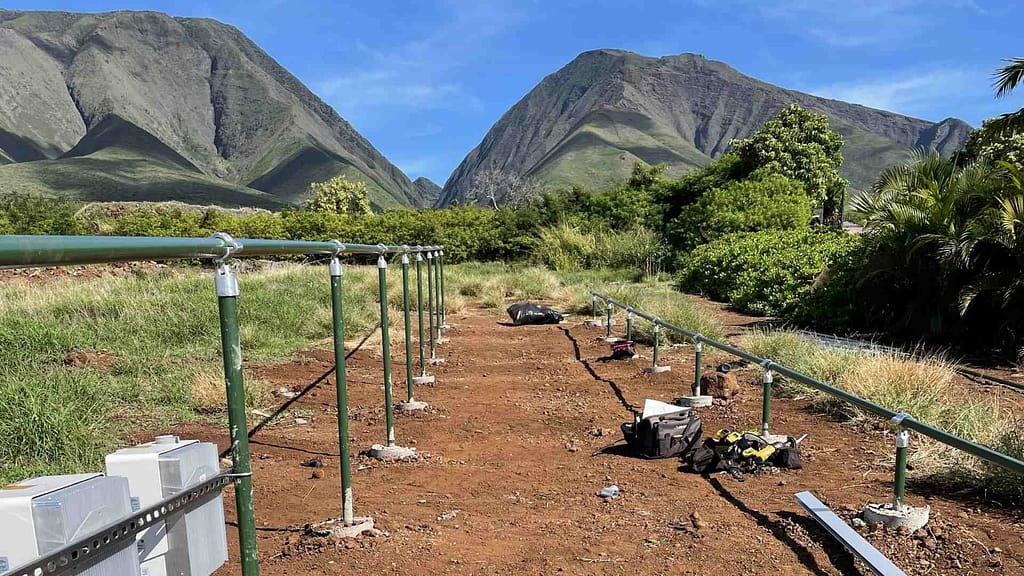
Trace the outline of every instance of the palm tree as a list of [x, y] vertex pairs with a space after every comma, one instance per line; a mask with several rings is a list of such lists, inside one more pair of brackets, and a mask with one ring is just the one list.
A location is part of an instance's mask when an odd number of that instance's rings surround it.
[[[995, 76], [996, 97], [1002, 97], [1009, 95], [1024, 78], [1024, 57], [1008, 58], [1007, 64], [998, 70]], [[1016, 132], [1024, 132], [1024, 108], [1014, 112], [1005, 114], [995, 119], [991, 123], [993, 128], [997, 133]]]

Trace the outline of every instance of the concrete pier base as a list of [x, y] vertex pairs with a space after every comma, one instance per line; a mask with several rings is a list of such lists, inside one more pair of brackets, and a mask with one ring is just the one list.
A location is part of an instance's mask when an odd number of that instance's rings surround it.
[[644, 372], [648, 374], [656, 374], [668, 372], [672, 369], [670, 365], [660, 365], [658, 366], [651, 366], [644, 369]]
[[862, 515], [866, 524], [881, 524], [890, 529], [898, 529], [904, 526], [911, 532], [921, 529], [928, 523], [930, 515], [930, 506], [917, 507], [907, 505], [897, 508], [891, 503], [884, 504], [868, 504], [864, 509]]
[[609, 337], [602, 337], [597, 340], [611, 344], [618, 343], [627, 341], [625, 339], [620, 337], [611, 336]]
[[415, 460], [419, 458], [418, 454], [415, 448], [409, 448], [395, 445], [389, 446], [376, 444], [372, 446], [369, 452], [370, 456], [376, 459], [386, 461], [392, 461]]
[[[602, 318], [591, 319], [585, 320], [584, 325], [588, 327], [595, 327], [606, 328], [606, 320]], [[615, 320], [613, 319], [611, 323], [612, 326], [615, 326]]]
[[692, 408], [710, 407], [713, 403], [713, 397], [701, 395], [702, 396], [684, 396], [675, 399], [673, 403], [680, 406]]
[[368, 531], [374, 529], [374, 520], [370, 517], [354, 517], [352, 525], [346, 525], [342, 519], [335, 519], [314, 525], [312, 528], [317, 531], [330, 531], [334, 537], [346, 539], [349, 538], [355, 538]]
[[446, 343], [450, 342], [450, 338], [446, 337], [439, 337], [441, 338], [437, 338], [435, 342], [439, 345], [444, 344], [448, 344]]
[[396, 403], [394, 407], [397, 410], [406, 412], [419, 411], [423, 411], [428, 407], [428, 403], [422, 401], [412, 400]]
[[422, 376], [414, 377], [413, 380], [414, 385], [431, 384], [435, 384], [435, 376], [431, 375]]
[[437, 366], [435, 365], [440, 365], [445, 363], [445, 359], [440, 357], [439, 357], [428, 358], [427, 363], [430, 365]]

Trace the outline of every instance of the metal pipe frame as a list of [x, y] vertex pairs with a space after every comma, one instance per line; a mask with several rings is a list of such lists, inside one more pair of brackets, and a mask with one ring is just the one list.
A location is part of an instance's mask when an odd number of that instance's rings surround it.
[[600, 299], [655, 324], [682, 334], [695, 342], [701, 342], [732, 355], [759, 365], [766, 371], [773, 371], [779, 375], [804, 384], [830, 395], [887, 420], [897, 419], [900, 426], [994, 464], [1017, 474], [1024, 474], [1024, 462], [983, 445], [977, 444], [919, 421], [908, 415], [896, 412], [833, 386], [776, 363], [769, 359], [762, 358], [744, 350], [706, 337], [702, 335], [662, 320], [597, 292], [592, 292], [592, 298]]

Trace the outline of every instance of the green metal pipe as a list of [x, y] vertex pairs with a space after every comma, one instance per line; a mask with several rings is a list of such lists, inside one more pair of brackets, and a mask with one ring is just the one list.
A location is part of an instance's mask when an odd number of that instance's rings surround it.
[[434, 306], [436, 337], [439, 342], [442, 337], [442, 329], [443, 325], [442, 316], [442, 308], [441, 299], [442, 291], [440, 283], [440, 269], [439, 265], [441, 257], [439, 256], [439, 252], [435, 251], [433, 260], [434, 268], [434, 276], [435, 298]]
[[342, 517], [346, 526], [354, 524], [354, 505], [352, 493], [347, 385], [346, 356], [344, 347], [345, 337], [342, 291], [343, 268], [341, 262], [337, 257], [333, 257], [329, 264], [333, 327], [333, 338], [336, 380], [336, 392], [338, 415], [338, 430], [342, 499]]
[[[905, 416], [862, 398], [791, 369], [732, 346], [703, 336], [701, 340], [715, 348], [762, 366], [765, 370], [773, 370], [781, 375], [794, 381], [801, 382], [811, 387], [847, 402], [863, 410], [889, 420], [899, 415]], [[902, 426], [930, 438], [997, 465], [1017, 474], [1024, 474], [1024, 462], [1015, 458], [935, 428], [906, 416], [902, 421]], [[634, 309], [636, 315], [688, 337], [695, 339], [699, 334], [661, 320], [654, 316]], [[630, 310], [630, 307], [598, 293], [592, 291], [592, 302], [597, 296], [620, 308]]]
[[909, 431], [901, 428], [898, 432], [896, 438], [896, 462], [894, 476], [894, 497], [893, 504], [896, 509], [900, 509], [904, 504], [905, 496], [907, 461], [907, 457], [909, 441]]
[[447, 320], [446, 295], [444, 265], [444, 249], [438, 251], [438, 256], [439, 276], [440, 280], [439, 284], [440, 288], [440, 325], [443, 329], [448, 327]]
[[694, 349], [695, 351], [695, 369], [693, 391], [693, 395], [698, 396], [705, 394], [701, 387], [702, 371], [702, 343], [700, 339], [695, 339]]
[[428, 303], [430, 358], [436, 358], [436, 341], [434, 309], [434, 276], [433, 253], [429, 251], [426, 253], [427, 269]]
[[221, 262], [216, 272], [216, 280], [224, 372], [225, 376], [233, 473], [238, 475], [235, 484], [235, 498], [242, 571], [243, 576], [258, 576], [259, 572], [257, 540], [253, 496], [253, 486], [246, 418], [245, 395], [237, 305], [237, 297], [239, 293], [237, 280], [227, 263]]
[[659, 365], [659, 359], [660, 337], [660, 324], [654, 324], [653, 331], [653, 342], [652, 365], [656, 369]]
[[383, 359], [383, 372], [385, 396], [387, 438], [387, 446], [395, 446], [394, 417], [393, 410], [391, 362], [387, 291], [387, 262], [382, 254], [378, 259], [379, 298], [380, 302], [380, 314], [382, 338], [381, 346]]
[[406, 372], [407, 398], [410, 402], [414, 400], [414, 387], [413, 380], [414, 376], [413, 363], [412, 332], [411, 325], [409, 287], [409, 258], [407, 254], [403, 254], [401, 259], [402, 271], [403, 295], [403, 305]]
[[612, 333], [612, 319], [613, 307], [609, 302], [606, 306], [606, 338], [610, 338]]
[[[0, 267], [20, 267], [121, 262], [140, 260], [157, 260], [199, 258], [218, 258], [227, 255], [231, 241], [224, 237], [188, 238], [96, 236], [49, 236], [9, 235], [0, 237]], [[407, 247], [399, 246], [352, 244], [342, 245], [338, 242], [311, 242], [287, 240], [233, 239], [238, 248], [233, 250], [231, 256], [256, 256], [302, 254], [358, 254], [401, 253], [407, 251]]]
[[768, 435], [769, 427], [771, 404], [771, 393], [773, 381], [773, 375], [770, 368], [766, 368], [763, 377], [762, 421], [762, 425], [761, 430], [762, 436]]
[[418, 342], [420, 370], [420, 376], [427, 376], [425, 350], [423, 301], [422, 266], [423, 257], [421, 253], [416, 253], [417, 301], [418, 325]]

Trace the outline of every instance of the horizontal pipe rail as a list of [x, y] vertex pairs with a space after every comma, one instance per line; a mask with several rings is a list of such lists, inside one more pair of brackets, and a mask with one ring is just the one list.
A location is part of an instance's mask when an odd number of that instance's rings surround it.
[[1024, 474], [1024, 462], [989, 448], [920, 422], [908, 414], [896, 412], [789, 368], [741, 349], [715, 340], [665, 321], [597, 292], [591, 292], [592, 296], [665, 328], [678, 332], [696, 342], [701, 342], [738, 357], [759, 365], [765, 370], [770, 370], [854, 405], [863, 410], [894, 422], [905, 428], [913, 430], [923, 435], [960, 450], [973, 456], [992, 463], [1018, 474]]
[[0, 268], [125, 262], [141, 260], [169, 260], [173, 259], [295, 255], [388, 254], [414, 253], [441, 250], [440, 246], [409, 246], [350, 244], [337, 241], [314, 242], [310, 241], [252, 239], [233, 239], [226, 235], [198, 238], [91, 236], [48, 236], [14, 235], [0, 236]]

